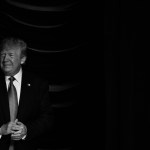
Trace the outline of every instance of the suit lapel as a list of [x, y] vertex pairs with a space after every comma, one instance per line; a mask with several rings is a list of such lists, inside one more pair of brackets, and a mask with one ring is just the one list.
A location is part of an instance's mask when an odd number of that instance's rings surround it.
[[22, 76], [22, 80], [21, 89], [20, 98], [17, 117], [19, 119], [23, 117], [26, 112], [27, 110], [28, 112], [28, 107], [30, 103], [30, 101], [29, 96], [31, 92], [30, 87], [31, 89], [30, 84], [29, 77], [27, 73], [25, 72], [23, 72]]
[[7, 123], [10, 119], [10, 115], [9, 106], [8, 97], [6, 85], [4, 76], [1, 76], [0, 79], [0, 83], [1, 81], [0, 86], [0, 105], [2, 110], [4, 114], [4, 118]]

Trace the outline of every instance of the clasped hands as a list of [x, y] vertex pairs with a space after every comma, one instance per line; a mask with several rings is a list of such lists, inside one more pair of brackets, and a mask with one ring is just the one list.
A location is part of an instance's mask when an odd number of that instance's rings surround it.
[[11, 134], [11, 139], [14, 140], [20, 140], [26, 136], [27, 132], [27, 128], [26, 127], [22, 122], [18, 121], [18, 119], [16, 119], [15, 122], [10, 122], [6, 124], [2, 125], [1, 129], [2, 135], [6, 135]]

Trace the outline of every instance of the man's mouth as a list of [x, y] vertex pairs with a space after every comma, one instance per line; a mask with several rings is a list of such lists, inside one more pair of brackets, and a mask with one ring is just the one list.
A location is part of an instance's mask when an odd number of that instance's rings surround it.
[[10, 67], [12, 65], [10, 64], [3, 64], [4, 67]]

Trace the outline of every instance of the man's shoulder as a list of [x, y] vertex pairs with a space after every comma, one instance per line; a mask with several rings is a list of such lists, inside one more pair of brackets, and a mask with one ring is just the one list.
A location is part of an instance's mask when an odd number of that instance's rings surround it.
[[48, 80], [42, 76], [37, 73], [29, 71], [23, 70], [23, 78], [27, 78], [26, 79], [31, 81], [33, 82], [40, 83], [38, 82], [43, 83], [48, 83]]

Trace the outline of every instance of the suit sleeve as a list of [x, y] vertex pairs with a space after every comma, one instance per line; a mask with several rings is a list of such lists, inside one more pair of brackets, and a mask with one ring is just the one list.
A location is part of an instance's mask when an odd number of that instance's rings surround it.
[[46, 133], [46, 132], [51, 130], [52, 126], [53, 118], [52, 109], [49, 97], [49, 92], [48, 88], [49, 88], [48, 84], [45, 84], [45, 83], [40, 86], [40, 90], [42, 91], [40, 95], [40, 108], [38, 117], [34, 120], [30, 122], [29, 122], [26, 124], [27, 128], [27, 135], [26, 139], [29, 140], [37, 137], [44, 133]]

